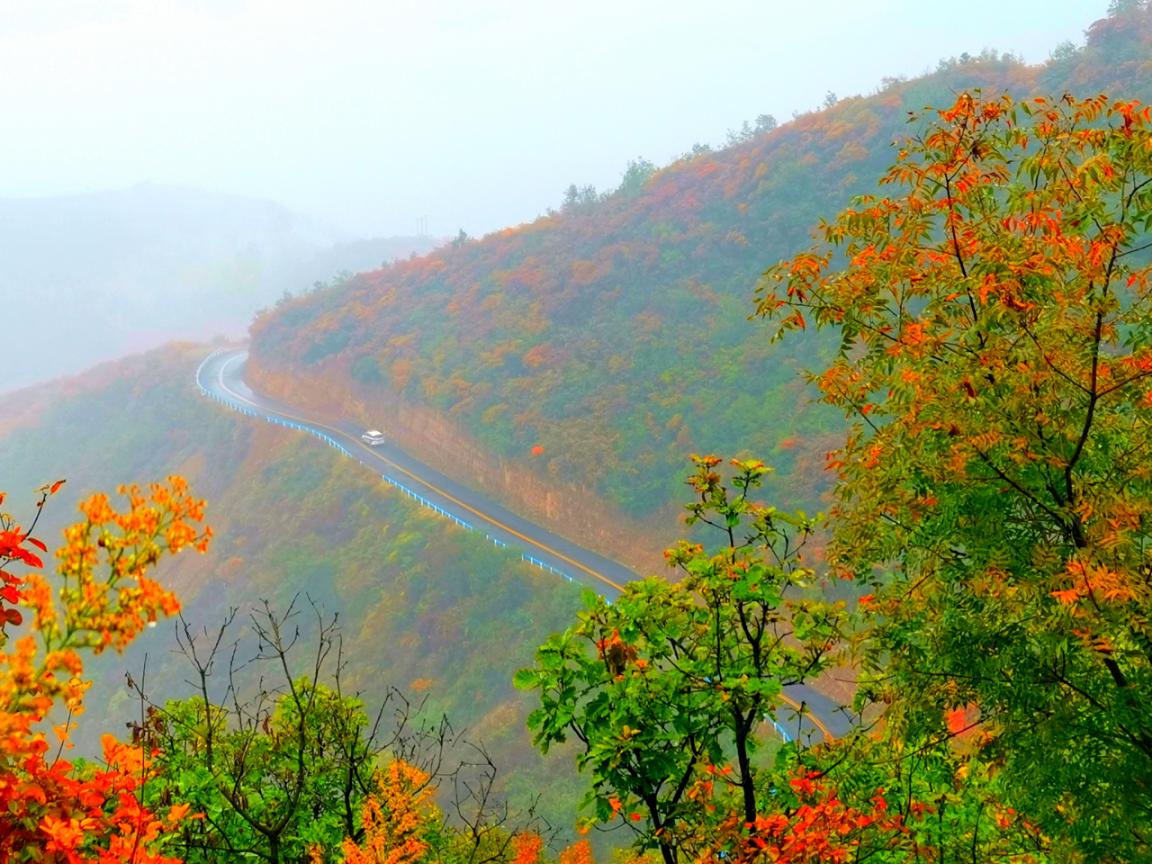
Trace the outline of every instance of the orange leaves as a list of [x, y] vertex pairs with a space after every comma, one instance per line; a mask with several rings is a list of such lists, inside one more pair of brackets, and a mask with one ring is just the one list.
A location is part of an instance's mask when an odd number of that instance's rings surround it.
[[909, 346], [918, 346], [925, 342], [926, 336], [925, 327], [923, 323], [918, 321], [910, 321], [904, 323], [899, 336], [899, 342]]
[[539, 835], [533, 833], [517, 834], [512, 840], [513, 856], [511, 864], [540, 864], [543, 842]]
[[1139, 101], [1133, 100], [1128, 102], [1118, 101], [1113, 103], [1110, 110], [1121, 117], [1122, 123], [1120, 131], [1126, 137], [1131, 137], [1136, 131], [1149, 124], [1152, 113], [1152, 109], [1142, 105]]
[[[130, 505], [121, 513], [102, 494], [92, 496], [80, 506], [85, 520], [65, 530], [65, 544], [57, 553], [64, 582], [58, 606], [46, 577], [37, 571], [20, 578], [4, 571], [0, 599], [34, 611], [33, 630], [0, 656], [0, 860], [10, 860], [18, 851], [25, 860], [99, 861], [162, 864], [172, 861], [156, 851], [162, 837], [189, 816], [187, 805], [173, 806], [163, 820], [139, 805], [137, 791], [152, 770], [141, 747], [122, 744], [109, 734], [103, 737], [105, 768], [78, 772], [66, 759], [48, 759], [47, 732], [39, 728], [60, 701], [73, 717], [83, 711], [83, 696], [90, 684], [81, 678], [83, 666], [77, 649], [126, 645], [146, 621], [179, 608], [175, 597], [146, 575], [161, 557], [192, 545], [203, 550], [211, 532], [195, 526], [203, 519], [203, 503], [190, 497], [184, 479], [172, 476], [166, 485], [154, 485], [146, 496], [133, 486], [122, 490]], [[22, 546], [26, 544], [46, 552], [44, 544], [8, 523], [0, 534], [0, 566], [13, 560], [39, 570], [43, 561]], [[61, 746], [68, 746], [68, 725], [57, 725], [52, 729]], [[40, 504], [60, 489], [63, 480], [41, 490]], [[19, 621], [20, 613], [15, 607], [2, 610], [5, 622]]]
[[977, 706], [971, 705], [954, 708], [945, 712], [945, 725], [949, 733], [953, 736], [961, 736], [971, 731], [979, 722], [979, 711]]
[[1077, 559], [1068, 562], [1065, 575], [1069, 583], [1065, 588], [1053, 590], [1050, 594], [1064, 605], [1073, 605], [1082, 600], [1090, 600], [1093, 605], [1126, 603], [1135, 599], [1137, 594], [1128, 576], [1114, 571], [1103, 565], [1094, 564]]
[[[840, 349], [810, 377], [852, 425], [845, 444], [828, 458], [837, 475], [831, 557], [845, 571], [886, 574], [877, 599], [866, 599], [862, 655], [892, 683], [876, 695], [899, 717], [919, 715], [959, 736], [982, 721], [998, 736], [996, 782], [1013, 796], [1038, 802], [1032, 814], [1059, 843], [1073, 836], [1035, 790], [1040, 782], [1065, 790], [1078, 815], [1097, 815], [1098, 796], [1111, 794], [1109, 783], [1094, 776], [1095, 763], [1075, 767], [1086, 734], [1096, 737], [1104, 764], [1139, 760], [1129, 730], [1147, 725], [1140, 688], [1147, 684], [1151, 580], [1148, 548], [1152, 522], [1152, 337], [1147, 248], [1152, 217], [1152, 151], [1146, 130], [1152, 110], [1131, 103], [1068, 98], [1025, 105], [965, 93], [908, 143], [888, 177], [894, 210], [877, 220], [857, 203], [824, 227], [824, 242], [771, 269], [764, 279], [779, 307], [761, 305], [760, 313], [787, 322], [795, 313], [833, 330]], [[1102, 818], [1116, 838], [1131, 829], [1121, 808]], [[843, 269], [813, 272], [810, 263], [831, 250]], [[789, 860], [779, 841], [770, 852], [764, 860]], [[794, 823], [777, 819], [766, 834]]]
[[402, 760], [394, 760], [377, 775], [378, 792], [367, 798], [362, 809], [364, 840], [360, 845], [348, 838], [342, 845], [345, 864], [414, 864], [426, 860], [430, 847], [425, 834], [434, 826], [437, 814], [431, 800], [434, 789], [426, 772]]
[[798, 773], [790, 779], [791, 803], [784, 795], [776, 800], [778, 809], [760, 815], [748, 825], [736, 814], [721, 818], [714, 836], [709, 837], [709, 850], [700, 860], [706, 864], [834, 864], [856, 860], [866, 836], [878, 847], [896, 847], [909, 835], [902, 816], [890, 812], [882, 790], [877, 791], [866, 809], [856, 808], [841, 801], [819, 773]]
[[872, 445], [867, 450], [861, 463], [862, 467], [866, 470], [872, 470], [881, 464], [882, 458], [884, 452], [882, 447], [878, 445]]
[[590, 843], [586, 840], [580, 840], [561, 851], [558, 860], [558, 864], [595, 864], [594, 858]]
[[72, 643], [100, 652], [110, 645], [120, 651], [149, 623], [180, 610], [175, 596], [146, 574], [164, 553], [175, 554], [189, 547], [205, 552], [212, 530], [202, 526], [204, 503], [188, 495], [186, 481], [173, 475], [166, 484], [152, 484], [146, 495], [137, 486], [121, 487], [120, 493], [128, 497], [129, 508], [119, 512], [103, 494], [93, 495], [79, 506], [86, 520], [65, 530], [66, 545], [57, 552], [64, 584], [61, 596], [67, 611], [60, 621], [48, 596], [39, 595], [35, 608], [48, 633], [60, 629]]
[[619, 631], [614, 629], [611, 634], [602, 639], [597, 641], [596, 646], [600, 658], [605, 664], [610, 674], [618, 678], [622, 675], [629, 664], [636, 662], [638, 653], [636, 648], [624, 642], [620, 636]]
[[522, 355], [521, 361], [526, 368], [531, 369], [537, 369], [547, 366], [555, 360], [555, 352], [548, 343], [541, 343], [534, 346]]
[[166, 858], [155, 850], [162, 837], [189, 816], [187, 804], [174, 806], [164, 820], [139, 805], [136, 792], [149, 776], [149, 767], [139, 748], [106, 742], [108, 767], [78, 775], [67, 761], [44, 761], [45, 743], [38, 738], [20, 767], [29, 779], [16, 783], [13, 773], [0, 774], [0, 801], [5, 805], [0, 843], [0, 853], [6, 861], [15, 850], [33, 857], [20, 860], [128, 862], [135, 864], [176, 864], [175, 859]]

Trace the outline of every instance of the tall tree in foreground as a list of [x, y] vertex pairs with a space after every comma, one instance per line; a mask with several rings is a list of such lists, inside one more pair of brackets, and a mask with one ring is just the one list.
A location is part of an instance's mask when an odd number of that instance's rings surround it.
[[1025, 816], [1057, 856], [1069, 852], [1095, 860], [1136, 860], [1152, 854], [1152, 494], [1152, 302], [1148, 268], [1152, 211], [1152, 140], [1149, 108], [1103, 98], [1021, 102], [963, 94], [903, 148], [884, 182], [897, 190], [889, 197], [866, 197], [822, 227], [823, 243], [768, 270], [759, 288], [759, 311], [785, 329], [832, 328], [842, 336], [839, 354], [814, 378], [826, 400], [854, 420], [853, 430], [830, 464], [837, 472], [833, 565], [873, 589], [864, 602], [872, 617], [861, 644], [865, 695], [886, 704], [886, 727], [898, 759], [968, 728], [971, 764], [994, 773], [1010, 805]]

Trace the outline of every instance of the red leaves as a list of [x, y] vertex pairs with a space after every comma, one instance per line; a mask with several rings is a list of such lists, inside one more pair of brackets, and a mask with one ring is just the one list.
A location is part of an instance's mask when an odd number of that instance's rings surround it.
[[5, 530], [0, 532], [0, 566], [4, 564], [4, 559], [11, 561], [19, 561], [34, 569], [42, 569], [44, 563], [38, 556], [24, 548], [22, 544], [28, 542], [43, 550], [43, 544], [39, 541], [31, 538], [17, 530]]
[[961, 736], [971, 731], [979, 722], [979, 712], [976, 706], [970, 705], [955, 708], [945, 712], [945, 725], [951, 735], [956, 736]]
[[759, 815], [752, 823], [744, 825], [738, 817], [721, 821], [720, 829], [712, 840], [714, 850], [729, 846], [732, 851], [713, 851], [699, 860], [711, 864], [814, 864], [855, 861], [866, 835], [875, 847], [894, 847], [906, 839], [908, 831], [901, 816], [890, 812], [882, 791], [878, 789], [864, 809], [843, 802], [818, 772], [796, 774], [788, 783], [795, 801], [787, 802], [787, 795], [778, 798], [779, 810]]
[[[78, 773], [66, 759], [50, 758], [46, 733], [40, 727], [53, 712], [81, 713], [86, 686], [78, 648], [98, 650], [106, 644], [127, 644], [145, 622], [173, 609], [176, 599], [145, 575], [163, 553], [206, 542], [208, 534], [188, 527], [202, 519], [202, 503], [189, 497], [183, 478], [172, 477], [166, 486], [155, 485], [147, 497], [133, 487], [123, 490], [131, 503], [125, 513], [117, 512], [101, 494], [81, 504], [86, 520], [65, 530], [66, 543], [58, 554], [65, 585], [57, 592], [40, 572], [17, 575], [0, 570], [0, 609], [0, 647], [10, 648], [0, 654], [0, 748], [0, 860], [25, 860], [29, 849], [36, 852], [29, 860], [127, 862], [134, 864], [176, 864], [156, 851], [162, 837], [188, 816], [188, 805], [175, 805], [162, 820], [140, 805], [137, 793], [151, 771], [143, 750], [104, 736], [104, 768]], [[38, 572], [44, 563], [32, 549], [47, 553], [46, 545], [4, 517], [0, 523], [0, 566], [15, 561]], [[19, 607], [31, 610], [32, 631], [9, 646], [4, 626], [24, 623], [25, 615]], [[37, 507], [59, 491], [64, 480], [41, 488]], [[67, 745], [68, 726], [56, 726], [61, 745]]]
[[0, 588], [0, 597], [11, 604], [15, 604], [21, 601], [20, 592], [14, 584], [7, 584]]

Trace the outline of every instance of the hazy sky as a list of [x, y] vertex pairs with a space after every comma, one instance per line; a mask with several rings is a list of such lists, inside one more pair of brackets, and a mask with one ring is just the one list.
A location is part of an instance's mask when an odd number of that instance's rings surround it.
[[628, 160], [640, 155], [662, 165], [697, 142], [721, 144], [727, 130], [766, 112], [782, 121], [818, 105], [829, 89], [842, 96], [871, 92], [885, 75], [914, 75], [935, 67], [940, 58], [993, 47], [1038, 63], [1064, 39], [1081, 44], [1084, 28], [1106, 12], [1105, 0], [697, 0], [199, 0], [0, 0], [0, 89], [5, 119], [0, 137], [0, 197], [38, 196], [120, 187], [148, 179], [271, 198], [361, 234], [415, 233], [422, 216], [430, 233], [480, 233], [531, 219], [559, 201], [568, 183], [615, 187]]

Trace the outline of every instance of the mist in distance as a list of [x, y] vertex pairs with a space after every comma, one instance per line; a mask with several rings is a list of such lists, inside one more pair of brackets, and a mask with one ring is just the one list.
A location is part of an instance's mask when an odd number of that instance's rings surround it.
[[828, 0], [815, 4], [738, 0], [707, 10], [696, 2], [590, 0], [577, 4], [516, 0], [336, 0], [324, 4], [270, 0], [1, 0], [5, 25], [0, 35], [0, 80], [11, 131], [0, 139], [0, 247], [0, 298], [9, 327], [0, 393], [174, 338], [240, 333], [255, 310], [343, 270], [367, 269], [427, 248], [462, 229], [474, 236], [530, 220], [560, 203], [569, 184], [614, 189], [632, 158], [666, 164], [699, 143], [722, 146], [728, 131], [768, 113], [781, 122], [820, 106], [829, 92], [844, 97], [876, 90], [886, 76], [915, 75], [935, 67], [940, 59], [990, 47], [1039, 63], [1062, 41], [1082, 42], [1083, 29], [1106, 12], [1105, 0], [1052, 4], [1046, 0], [973, 0], [960, 9], [910, 0]]
[[532, 219], [557, 202], [569, 183], [614, 187], [629, 160], [641, 156], [662, 165], [699, 143], [721, 144], [726, 130], [766, 113], [785, 123], [795, 112], [815, 109], [830, 90], [842, 97], [875, 90], [885, 76], [922, 74], [947, 57], [991, 47], [1039, 63], [1063, 40], [1082, 42], [1083, 29], [1106, 12], [1106, 0], [1053, 3], [1042, 0], [973, 0], [960, 7], [912, 0], [833, 0], [804, 4], [771, 0], [737, 0], [708, 8], [686, 0], [590, 0], [577, 4], [523, 0], [337, 0], [322, 4], [294, 0], [5, 0], [0, 65], [8, 116], [21, 120], [0, 142], [0, 159], [9, 169], [0, 181], [0, 197], [23, 197], [122, 188], [147, 180], [270, 199], [363, 237], [426, 232], [445, 237], [463, 228], [473, 236]]
[[429, 251], [440, 241], [422, 236], [350, 240], [333, 227], [272, 202], [144, 182], [122, 190], [31, 199], [0, 199], [0, 289], [5, 321], [17, 324], [6, 329], [4, 362], [0, 393], [82, 370], [98, 362], [153, 348], [175, 339], [241, 338], [255, 311], [341, 274], [378, 268], [389, 261]]

